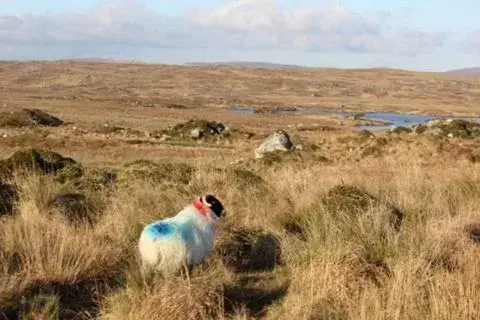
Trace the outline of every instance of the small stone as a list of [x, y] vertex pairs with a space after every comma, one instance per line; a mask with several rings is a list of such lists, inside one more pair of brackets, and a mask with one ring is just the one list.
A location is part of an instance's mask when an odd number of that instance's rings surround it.
[[426, 123], [427, 127], [429, 127], [430, 128], [441, 124], [443, 122], [439, 119], [434, 119], [436, 120], [431, 120], [427, 122]]
[[163, 133], [159, 140], [162, 141], [166, 141], [172, 138], [168, 135], [164, 134]]
[[443, 132], [442, 129], [437, 127], [438, 128], [434, 128], [429, 131], [430, 134], [438, 136], [442, 135]]
[[197, 128], [196, 128], [192, 130], [191, 129], [190, 136], [190, 137], [196, 139], [200, 139], [202, 137], [203, 131], [201, 129]]

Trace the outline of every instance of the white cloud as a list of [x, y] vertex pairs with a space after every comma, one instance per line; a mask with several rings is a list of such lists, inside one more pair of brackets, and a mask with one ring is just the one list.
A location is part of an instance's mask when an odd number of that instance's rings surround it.
[[[389, 31], [377, 23], [352, 12], [338, 3], [334, 3], [324, 6], [298, 8], [293, 10], [286, 10], [282, 8], [273, 0], [236, 0], [212, 10], [201, 10], [193, 12], [189, 15], [190, 22], [198, 28], [202, 28], [207, 32], [221, 32], [229, 34], [243, 35], [241, 44], [226, 40], [225, 45], [236, 45], [247, 46], [251, 44], [259, 46], [260, 42], [249, 43], [248, 39], [265, 39], [273, 37], [280, 40], [273, 43], [266, 41], [262, 44], [266, 46], [274, 45], [284, 48], [298, 48], [319, 51], [399, 53], [413, 55], [431, 50], [443, 45], [444, 34], [429, 33], [418, 30], [400, 29]], [[225, 36], [221, 38], [211, 38], [211, 42], [225, 40]], [[382, 12], [383, 17], [388, 13]]]
[[322, 7], [312, 8], [300, 8], [293, 10], [287, 10], [283, 9], [273, 0], [236, 0], [212, 10], [199, 10], [191, 13], [190, 20], [195, 26], [206, 28], [214, 28], [235, 31], [250, 31], [254, 32], [267, 30], [278, 32], [286, 31], [295, 32], [319, 32], [323, 33], [342, 32], [371, 32], [378, 28], [373, 22], [354, 14], [341, 5], [335, 4]]
[[167, 20], [161, 16], [153, 15], [134, 1], [123, 1], [113, 4], [102, 4], [85, 13], [67, 13], [48, 15], [32, 15], [0, 16], [0, 44], [20, 44], [24, 45], [41, 44], [52, 45], [93, 44], [102, 44], [106, 45], [122, 43], [134, 45], [151, 43], [159, 45], [165, 41], [168, 34], [165, 29]]
[[[300, 7], [288, 10], [282, 7], [274, 0], [238, 0], [222, 4], [216, 8], [209, 10], [196, 10], [174, 20], [152, 12], [134, 0], [125, 0], [99, 5], [84, 13], [67, 13], [47, 15], [0, 15], [0, 47], [8, 47], [10, 52], [15, 52], [14, 48], [39, 48], [34, 53], [38, 55], [49, 55], [45, 48], [51, 48], [59, 55], [62, 51], [67, 55], [100, 55], [104, 52], [112, 53], [112, 48], [133, 54], [143, 48], [192, 48], [289, 49], [324, 52], [362, 52], [413, 55], [431, 51], [444, 45], [446, 34], [425, 32], [411, 29], [389, 29], [387, 25], [382, 25], [352, 12], [340, 4], [335, 4], [313, 7]], [[382, 16], [388, 16], [388, 12], [383, 12]], [[384, 23], [388, 23], [388, 19], [384, 19]]]
[[477, 54], [480, 54], [480, 29], [477, 29], [467, 34], [461, 41], [458, 47], [462, 52], [471, 53], [473, 52]]

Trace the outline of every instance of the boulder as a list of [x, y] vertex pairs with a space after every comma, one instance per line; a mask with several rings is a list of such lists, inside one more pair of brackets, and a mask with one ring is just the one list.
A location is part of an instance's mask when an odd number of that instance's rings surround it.
[[293, 144], [288, 133], [282, 130], [278, 130], [266, 138], [260, 146], [256, 149], [254, 153], [256, 159], [261, 158], [267, 153], [278, 151], [287, 151], [293, 149]]

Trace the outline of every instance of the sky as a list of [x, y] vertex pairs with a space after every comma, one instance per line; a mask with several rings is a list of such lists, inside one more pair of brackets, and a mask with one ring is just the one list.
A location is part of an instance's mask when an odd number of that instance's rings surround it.
[[254, 61], [322, 67], [356, 68], [383, 67], [433, 71], [480, 66], [480, 2], [476, 0], [315, 0], [137, 0], [0, 0], [0, 60], [40, 60], [90, 58], [122, 59], [159, 63]]

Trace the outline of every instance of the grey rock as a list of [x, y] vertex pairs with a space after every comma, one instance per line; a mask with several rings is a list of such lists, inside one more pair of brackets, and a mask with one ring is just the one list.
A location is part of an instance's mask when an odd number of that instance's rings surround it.
[[428, 121], [425, 124], [426, 126], [430, 128], [442, 124], [442, 120], [440, 119], [436, 119]]
[[443, 131], [442, 132], [441, 128], [435, 127], [437, 128], [434, 128], [428, 131], [428, 133], [432, 135], [439, 136], [441, 135]]
[[203, 132], [200, 128], [196, 128], [192, 130], [191, 129], [190, 136], [191, 138], [196, 139], [200, 139], [202, 137], [203, 133]]
[[277, 151], [287, 151], [293, 148], [293, 144], [289, 136], [284, 130], [278, 130], [266, 138], [260, 146], [256, 149], [254, 153], [256, 159], [263, 157], [265, 153]]
[[171, 136], [170, 136], [166, 134], [162, 134], [162, 135], [159, 140], [162, 141], [167, 141], [171, 139]]

